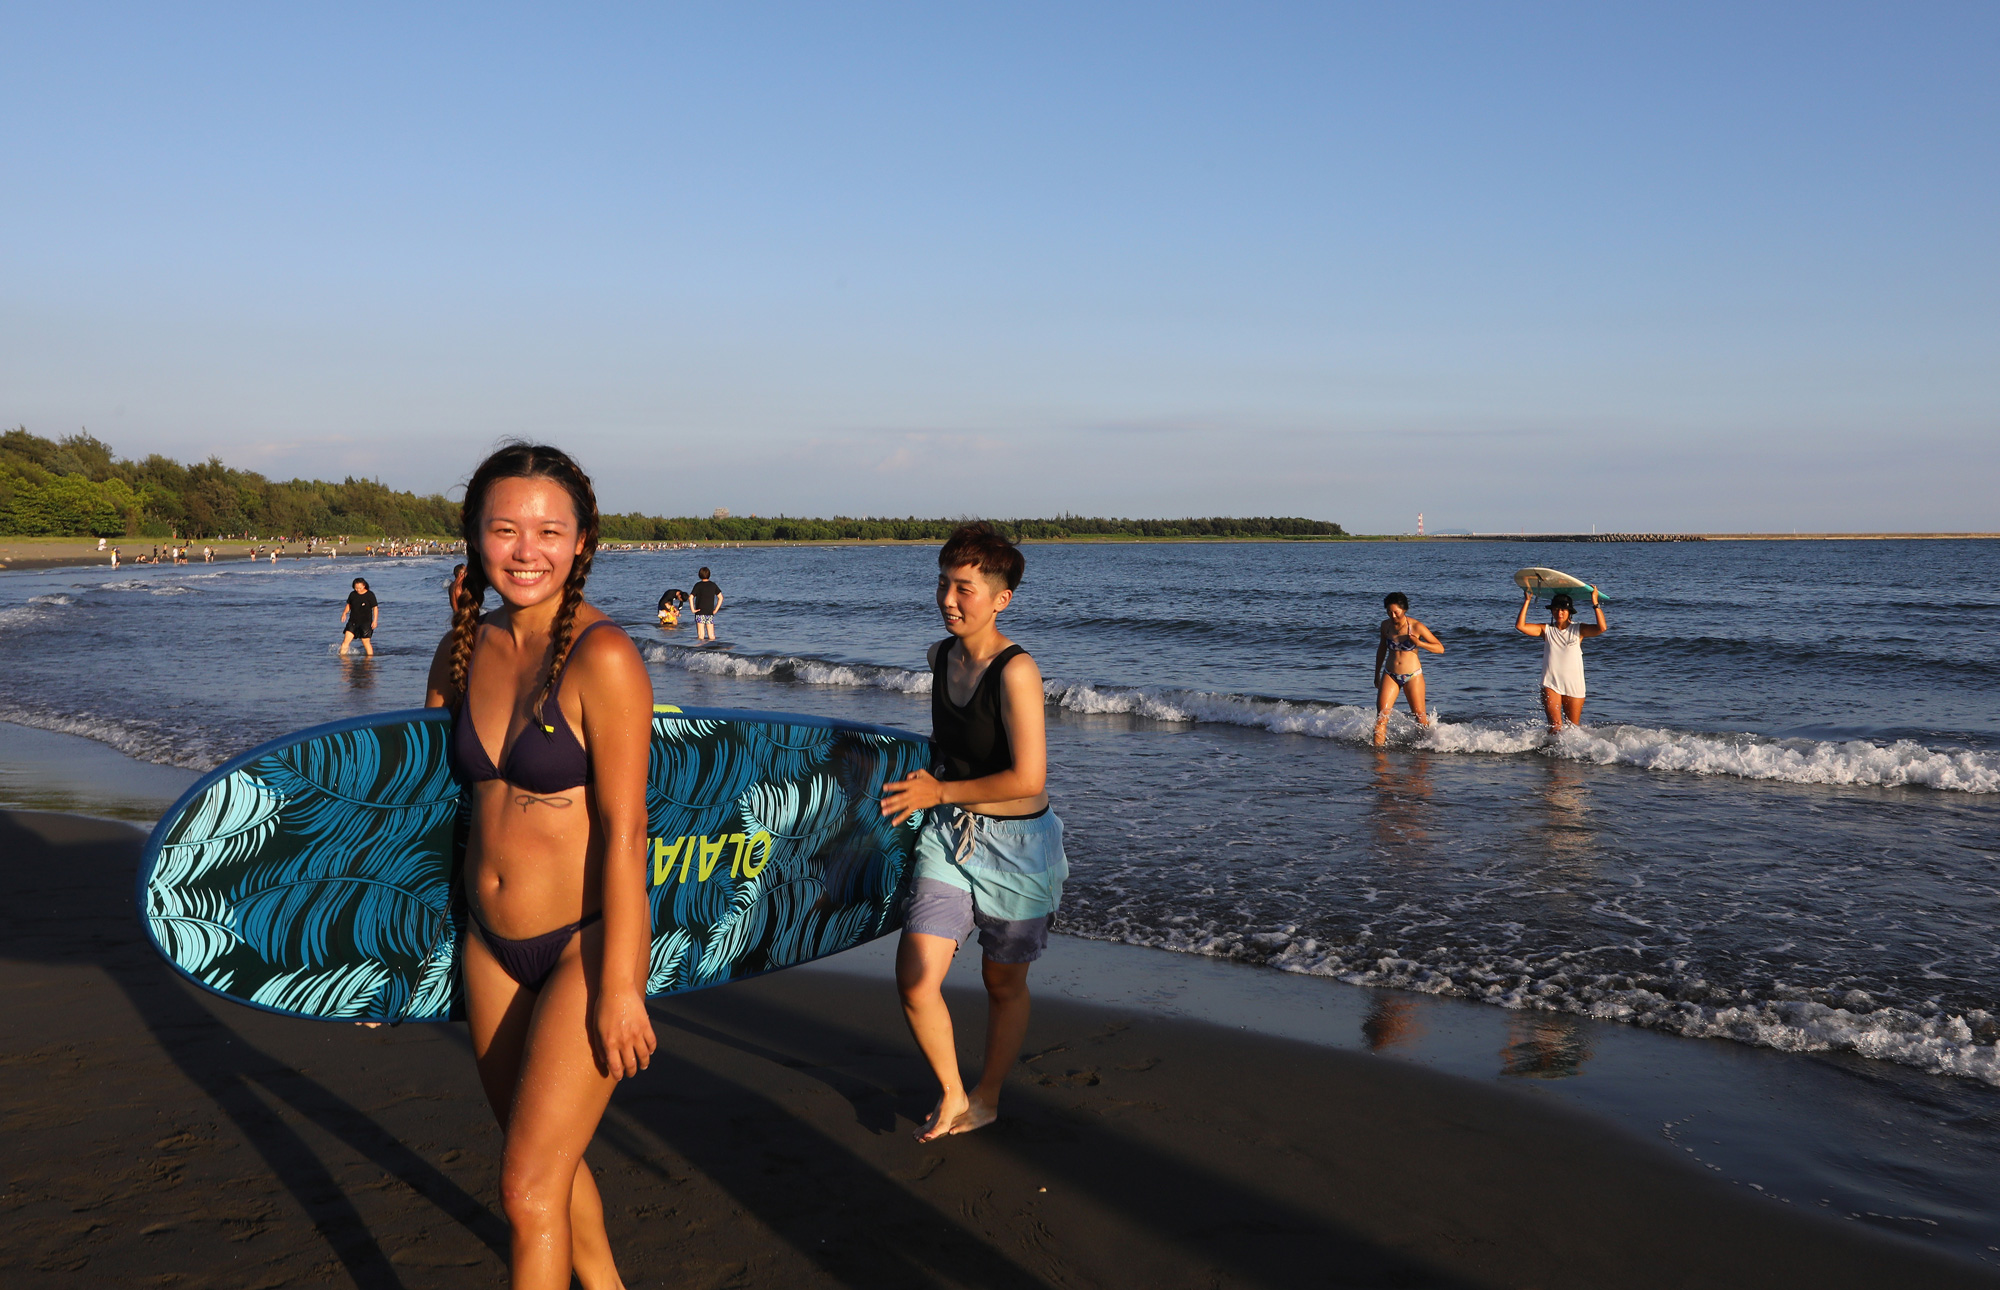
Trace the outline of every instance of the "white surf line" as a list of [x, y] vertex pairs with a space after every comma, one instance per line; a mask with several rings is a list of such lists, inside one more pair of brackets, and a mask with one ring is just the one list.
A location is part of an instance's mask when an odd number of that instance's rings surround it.
[[[1649, 770], [1835, 786], [1914, 787], [1969, 793], [2000, 793], [2000, 753], [1932, 749], [1908, 739], [1885, 745], [1862, 740], [1838, 742], [1679, 731], [1620, 723], [1568, 730], [1552, 743], [1541, 721], [1493, 722], [1439, 722], [1426, 731], [1398, 712], [1390, 727], [1396, 746], [1442, 752], [1499, 755], [1538, 754], [1603, 765], [1627, 765]], [[1360, 744], [1372, 739], [1374, 711], [1360, 706], [1165, 687], [1122, 687], [1049, 680], [1044, 684], [1051, 704], [1080, 714], [1120, 714], [1156, 721], [1225, 724]], [[886, 665], [831, 662], [797, 656], [738, 654], [651, 643], [643, 647], [648, 660], [699, 674], [929, 694], [930, 674]]]

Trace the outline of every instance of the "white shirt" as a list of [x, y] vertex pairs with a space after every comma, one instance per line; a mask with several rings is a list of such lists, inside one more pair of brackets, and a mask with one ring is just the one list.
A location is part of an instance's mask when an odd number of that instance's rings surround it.
[[1573, 621], [1567, 628], [1558, 628], [1551, 624], [1544, 625], [1542, 636], [1544, 643], [1544, 671], [1541, 684], [1559, 695], [1580, 698], [1585, 697], [1585, 689], [1580, 626]]

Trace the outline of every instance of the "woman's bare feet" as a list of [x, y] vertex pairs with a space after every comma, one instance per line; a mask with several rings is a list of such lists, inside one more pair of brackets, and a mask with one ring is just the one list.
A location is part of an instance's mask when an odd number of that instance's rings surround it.
[[[928, 1142], [952, 1133], [964, 1131], [955, 1126], [970, 1110], [971, 1104], [962, 1092], [943, 1095], [927, 1121], [916, 1131], [915, 1136], [919, 1142]], [[990, 1111], [987, 1117], [988, 1122], [992, 1117]]]
[[997, 1117], [997, 1101], [989, 1102], [976, 1097], [969, 1099], [967, 1108], [951, 1122], [947, 1132], [954, 1135], [972, 1132], [993, 1122]]

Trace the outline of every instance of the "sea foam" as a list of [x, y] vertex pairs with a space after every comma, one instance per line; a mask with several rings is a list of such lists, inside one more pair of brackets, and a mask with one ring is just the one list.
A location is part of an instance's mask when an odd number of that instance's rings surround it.
[[1580, 972], [1566, 956], [1527, 959], [1498, 954], [1462, 961], [1441, 950], [1420, 961], [1381, 953], [1366, 946], [1328, 944], [1292, 935], [1292, 930], [1240, 931], [1198, 926], [1188, 919], [1166, 928], [1141, 927], [1120, 918], [1103, 927], [1080, 926], [1065, 917], [1061, 930], [1070, 934], [1251, 963], [1300, 974], [1328, 977], [1353, 985], [1401, 989], [1478, 1000], [1511, 1009], [1569, 1013], [1697, 1038], [1721, 1038], [1791, 1052], [1846, 1052], [2000, 1086], [2000, 1022], [1987, 1010], [1921, 1012], [1894, 1006], [1875, 1006], [1865, 991], [1851, 990], [1839, 995], [1780, 987], [1763, 998], [1744, 990], [1722, 996], [1677, 962], [1667, 971], [1611, 975]]
[[[2000, 753], [1930, 748], [1915, 742], [1820, 741], [1615, 724], [1570, 728], [1553, 740], [1540, 720], [1452, 722], [1434, 714], [1434, 725], [1422, 728], [1398, 711], [1389, 731], [1396, 746], [1449, 753], [1508, 755], [1531, 754], [1642, 769], [1795, 783], [1869, 787], [1916, 787], [1968, 793], [2000, 793]], [[1170, 687], [1125, 687], [1048, 679], [1044, 686], [1051, 705], [1080, 714], [1111, 714], [1164, 722], [1224, 724], [1364, 744], [1372, 738], [1375, 713], [1359, 706]], [[929, 694], [932, 680], [927, 672], [888, 666], [649, 644], [644, 649], [648, 660], [699, 674]]]

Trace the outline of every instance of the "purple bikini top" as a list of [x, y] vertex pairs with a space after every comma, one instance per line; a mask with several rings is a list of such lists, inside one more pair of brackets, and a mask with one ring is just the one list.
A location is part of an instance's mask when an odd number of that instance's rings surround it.
[[[453, 771], [463, 782], [476, 783], [499, 779], [533, 793], [551, 794], [583, 786], [589, 779], [589, 756], [574, 734], [558, 703], [562, 681], [558, 679], [539, 711], [539, 730], [524, 730], [507, 756], [504, 769], [495, 767], [469, 716], [468, 704], [462, 699], [454, 716], [450, 755]], [[571, 654], [590, 631], [611, 621], [602, 618], [583, 629], [573, 641]], [[468, 662], [467, 690], [470, 683]]]

